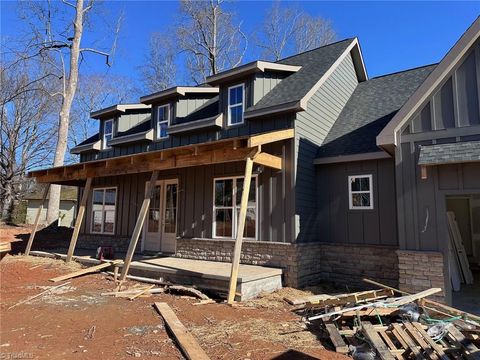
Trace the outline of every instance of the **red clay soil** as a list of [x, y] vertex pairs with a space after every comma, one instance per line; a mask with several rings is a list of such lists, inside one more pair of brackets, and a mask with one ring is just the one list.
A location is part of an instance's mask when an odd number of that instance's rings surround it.
[[[133, 301], [123, 298], [107, 297], [99, 294], [114, 290], [114, 284], [106, 275], [97, 274], [71, 279], [68, 285], [37, 299], [8, 309], [13, 305], [43, 291], [45, 286], [56, 285], [47, 279], [74, 271], [78, 264], [68, 266], [59, 260], [42, 259], [33, 257], [7, 256], [0, 263], [0, 358], [47, 359], [119, 359], [137, 357], [144, 358], [183, 359], [182, 355], [167, 331], [161, 318], [152, 306], [154, 302], [167, 301], [182, 322], [198, 340], [202, 347], [212, 359], [346, 359], [346, 357], [324, 349], [315, 334], [305, 328], [299, 317], [291, 312], [291, 307], [280, 300], [282, 295], [278, 294], [246, 303], [245, 308], [231, 307], [224, 304], [215, 304], [194, 306], [196, 299], [164, 294], [138, 298]], [[136, 284], [129, 283], [130, 288]]]

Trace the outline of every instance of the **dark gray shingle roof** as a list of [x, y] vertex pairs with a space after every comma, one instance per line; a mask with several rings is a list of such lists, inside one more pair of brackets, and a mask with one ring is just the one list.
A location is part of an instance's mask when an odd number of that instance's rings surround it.
[[395, 114], [437, 65], [430, 65], [374, 78], [364, 82], [359, 83], [325, 139], [317, 154], [318, 158], [327, 157], [358, 154], [379, 151], [376, 142], [376, 137]]
[[85, 145], [97, 142], [99, 139], [100, 141], [99, 133], [97, 133], [92, 136], [88, 138], [82, 142], [76, 145], [76, 147], [79, 146]]
[[300, 101], [325, 73], [355, 39], [347, 39], [334, 43], [309, 51], [280, 60], [278, 63], [289, 65], [297, 65], [302, 67], [299, 71], [290, 75], [284, 79], [269, 92], [256, 104], [246, 109], [246, 112], [259, 110], [290, 103]]
[[433, 165], [455, 163], [459, 163], [476, 161], [480, 161], [480, 141], [471, 141], [467, 142], [463, 142], [422, 146], [420, 152], [418, 163], [420, 165]]

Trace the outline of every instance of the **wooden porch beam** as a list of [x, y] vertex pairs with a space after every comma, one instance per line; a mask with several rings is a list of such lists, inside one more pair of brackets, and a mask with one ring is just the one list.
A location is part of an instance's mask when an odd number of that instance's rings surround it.
[[251, 136], [248, 140], [248, 147], [255, 147], [261, 145], [279, 141], [289, 139], [294, 137], [294, 129], [289, 129], [285, 130], [275, 131], [269, 133]]
[[82, 225], [84, 215], [87, 201], [91, 186], [93, 178], [89, 177], [87, 179], [85, 187], [82, 196], [75, 223], [75, 225], [71, 239], [66, 259], [66, 262], [70, 262], [73, 256], [78, 237], [81, 225]]
[[121, 284], [126, 279], [133, 256], [135, 250], [142, 230], [149, 207], [152, 191], [155, 186], [156, 181], [158, 178], [159, 170], [153, 171], [145, 193], [145, 197], [142, 204], [129, 245], [128, 249], [123, 265], [121, 274], [119, 279]]
[[254, 163], [262, 165], [279, 170], [283, 168], [282, 162], [282, 158], [274, 155], [268, 154], [270, 153], [261, 152], [256, 155], [253, 159]]
[[44, 204], [45, 201], [50, 188], [50, 183], [47, 183], [44, 190], [42, 198], [42, 201], [37, 212], [35, 220], [34, 227], [28, 241], [25, 252], [25, 255], [28, 256], [31, 250], [32, 244], [37, 231], [41, 214], [42, 210], [43, 210]]
[[240, 258], [243, 239], [243, 235], [245, 226], [247, 206], [248, 202], [253, 166], [253, 159], [249, 157], [246, 159], [245, 174], [243, 185], [243, 191], [242, 193], [240, 211], [238, 221], [237, 234], [232, 261], [230, 281], [229, 287], [228, 300], [227, 299], [228, 304], [233, 304], [235, 296], [237, 284], [238, 274], [240, 263]]

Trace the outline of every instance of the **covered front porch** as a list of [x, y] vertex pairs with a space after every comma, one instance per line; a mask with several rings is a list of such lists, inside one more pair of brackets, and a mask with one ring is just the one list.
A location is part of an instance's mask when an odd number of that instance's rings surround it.
[[[292, 180], [291, 169], [294, 130], [288, 129], [266, 133], [168, 149], [99, 160], [67, 166], [32, 172], [30, 176], [47, 185], [44, 193], [45, 197], [50, 184], [67, 184], [84, 186], [73, 233], [65, 259], [71, 261], [78, 243], [87, 239], [93, 246], [118, 245], [123, 242], [126, 253], [121, 269], [120, 282], [124, 281], [133, 267], [134, 254], [147, 251], [175, 254], [177, 238], [230, 238], [235, 245], [231, 263], [219, 263], [215, 266], [216, 276], [229, 277], [229, 302], [233, 301], [240, 267], [239, 263], [243, 239], [277, 241], [292, 233], [293, 213], [286, 210], [286, 203], [293, 203], [291, 194]], [[216, 186], [227, 178], [222, 186], [230, 191], [226, 198], [232, 204], [224, 204], [217, 200]], [[35, 235], [33, 231], [25, 250], [28, 255]], [[176, 263], [187, 263], [198, 260], [174, 259]], [[219, 226], [219, 219], [230, 218]]]
[[[190, 285], [205, 291], [214, 293], [220, 296], [224, 296], [228, 293], [231, 267], [230, 263], [199, 260], [184, 259], [168, 256], [152, 256], [136, 254], [131, 261], [129, 273], [133, 276], [139, 276], [155, 280], [159, 280], [175, 284]], [[247, 300], [256, 297], [262, 292], [272, 292], [282, 287], [282, 270], [277, 268], [240, 264], [234, 298], [238, 301]], [[80, 250], [73, 256], [74, 260], [86, 266], [99, 265], [101, 261], [92, 256], [90, 251]], [[44, 257], [62, 259], [66, 260], [67, 254], [64, 248], [57, 251], [31, 251], [29, 255]], [[123, 264], [119, 263], [118, 269], [122, 270]]]

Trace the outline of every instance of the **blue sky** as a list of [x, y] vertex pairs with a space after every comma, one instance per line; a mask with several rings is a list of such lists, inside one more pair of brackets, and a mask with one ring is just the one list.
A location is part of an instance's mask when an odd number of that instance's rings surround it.
[[[355, 36], [359, 38], [369, 76], [371, 77], [427, 64], [438, 62], [480, 13], [480, 2], [333, 2], [306, 1], [291, 3], [302, 7], [313, 15], [318, 15], [330, 19], [338, 35], [338, 39]], [[148, 45], [149, 33], [162, 30], [175, 21], [175, 14], [179, 3], [175, 1], [106, 1], [103, 5], [107, 7], [112, 18], [123, 9], [125, 16], [114, 65], [109, 71], [118, 74], [137, 78], [137, 68], [144, 60], [144, 55]], [[228, 4], [229, 8], [235, 9], [238, 19], [243, 22], [243, 28], [250, 33], [261, 21], [265, 12], [272, 4], [268, 1], [237, 1]], [[1, 1], [1, 36], [13, 36], [19, 31], [21, 26], [17, 20], [14, 13], [15, 2]], [[106, 72], [103, 59], [89, 58], [83, 68], [90, 72]], [[257, 55], [251, 45], [247, 61], [252, 59]], [[97, 23], [95, 28], [100, 32], [104, 25]]]

